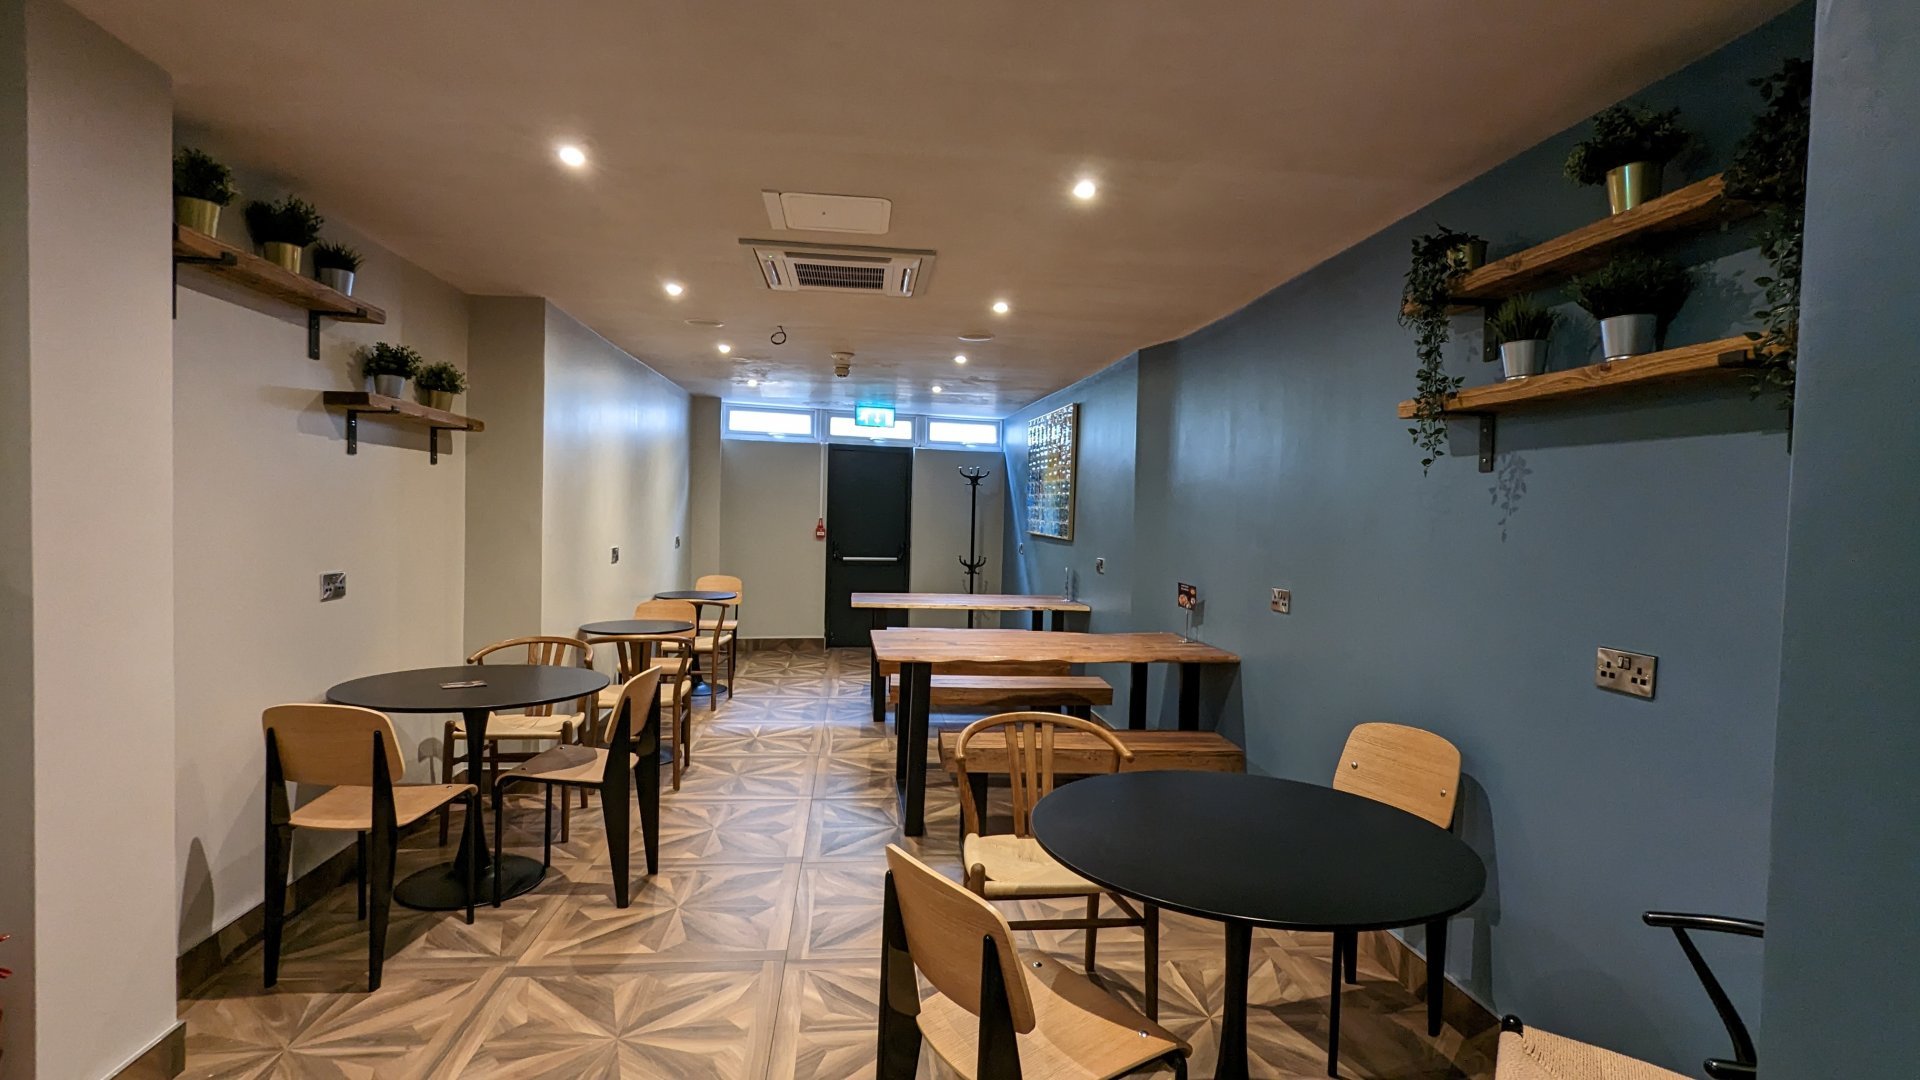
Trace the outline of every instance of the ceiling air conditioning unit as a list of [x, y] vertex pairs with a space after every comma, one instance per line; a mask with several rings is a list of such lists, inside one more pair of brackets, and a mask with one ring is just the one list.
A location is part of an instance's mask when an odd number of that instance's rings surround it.
[[911, 297], [925, 289], [936, 255], [930, 251], [815, 244], [743, 239], [739, 242], [750, 250], [767, 288], [777, 291], [809, 291]]

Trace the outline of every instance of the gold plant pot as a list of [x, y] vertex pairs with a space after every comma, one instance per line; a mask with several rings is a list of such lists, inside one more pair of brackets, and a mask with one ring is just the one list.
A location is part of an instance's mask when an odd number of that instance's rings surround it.
[[262, 245], [264, 257], [285, 269], [296, 274], [301, 273], [304, 248], [300, 245], [278, 242], [267, 242]]
[[1488, 242], [1482, 238], [1459, 243], [1449, 250], [1447, 258], [1449, 268], [1456, 272], [1465, 272], [1477, 269], [1485, 265], [1487, 260]]
[[440, 391], [427, 391], [424, 395], [426, 399], [424, 404], [433, 409], [448, 412], [452, 412], [455, 396], [452, 392]]
[[1611, 213], [1618, 214], [1639, 206], [1661, 195], [1662, 165], [1655, 162], [1636, 162], [1613, 168], [1606, 173], [1605, 181]]
[[180, 225], [210, 236], [216, 235], [221, 205], [209, 200], [180, 196], [174, 196], [176, 222]]

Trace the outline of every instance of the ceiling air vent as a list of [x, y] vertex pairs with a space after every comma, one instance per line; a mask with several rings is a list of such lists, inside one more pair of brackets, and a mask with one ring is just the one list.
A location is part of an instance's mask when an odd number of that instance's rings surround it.
[[925, 289], [936, 253], [926, 251], [749, 240], [739, 241], [750, 250], [766, 286], [774, 291], [817, 291], [910, 297]]

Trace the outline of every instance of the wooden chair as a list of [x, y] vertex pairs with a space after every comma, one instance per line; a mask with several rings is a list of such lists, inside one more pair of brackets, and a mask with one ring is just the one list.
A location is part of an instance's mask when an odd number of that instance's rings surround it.
[[[671, 788], [678, 792], [684, 767], [690, 764], [692, 697], [691, 669], [695, 658], [695, 629], [674, 634], [608, 639], [615, 646], [617, 657], [616, 682], [599, 692], [598, 709], [610, 712], [619, 698], [622, 684], [634, 675], [656, 663], [664, 668], [658, 692], [662, 709], [668, 713], [669, 743], [672, 749]], [[636, 605], [633, 618], [672, 620], [694, 624], [698, 619], [696, 605], [682, 600], [649, 600]]]
[[[892, 844], [884, 887], [878, 1061], [879, 1080], [904, 1080], [914, 1076], [923, 1039], [948, 1066], [970, 1080], [1107, 1080], [1151, 1064], [1169, 1066], [1177, 1080], [1184, 1080], [1190, 1047], [1162, 1027], [1046, 955], [1020, 952], [1013, 943], [1010, 925], [994, 907]], [[920, 1001], [914, 970], [918, 970], [937, 992]]]
[[[1331, 787], [1390, 805], [1449, 830], [1452, 826], [1457, 800], [1461, 762], [1459, 750], [1445, 738], [1426, 730], [1398, 724], [1377, 722], [1357, 725], [1350, 733], [1333, 778]], [[1357, 983], [1357, 932], [1336, 934], [1335, 957], [1344, 960], [1346, 983]]]
[[[706, 677], [713, 683], [718, 683], [720, 671], [719, 656], [722, 651], [727, 655], [724, 683], [728, 697], [732, 697], [737, 666], [739, 617], [744, 595], [742, 579], [737, 576], [711, 574], [698, 577], [694, 589], [736, 593], [736, 598], [730, 605], [722, 606], [715, 616], [704, 616], [699, 620], [700, 634], [696, 647], [698, 652], [709, 657]], [[718, 692], [711, 692], [708, 696], [710, 711], [717, 709]]]
[[[404, 763], [391, 719], [381, 712], [356, 707], [326, 704], [285, 704], [266, 709], [262, 715], [266, 754], [266, 836], [264, 984], [270, 988], [277, 983], [294, 828], [357, 834], [359, 915], [369, 921], [369, 990], [380, 988], [400, 829], [457, 800], [466, 800], [467, 923], [474, 922], [475, 868], [480, 857], [477, 788], [470, 784], [395, 785], [394, 779], [404, 775]], [[326, 786], [328, 790], [296, 809], [290, 809], [287, 783]]]
[[502, 793], [512, 784], [537, 783], [546, 787], [546, 817], [543, 832], [543, 866], [551, 866], [553, 796], [556, 788], [595, 790], [600, 794], [618, 907], [627, 908], [630, 901], [629, 860], [631, 837], [629, 810], [634, 792], [638, 794], [647, 874], [656, 874], [658, 861], [660, 702], [657, 690], [663, 669], [653, 667], [623, 683], [598, 747], [560, 744], [499, 775], [494, 782], [494, 907], [500, 904], [503, 835]]
[[[1095, 722], [1053, 713], [1013, 712], [982, 719], [967, 726], [956, 739], [954, 759], [963, 819], [962, 861], [967, 889], [988, 901], [1087, 897], [1085, 918], [1026, 920], [1010, 923], [1016, 929], [1085, 929], [1085, 970], [1093, 976], [1099, 928], [1140, 926], [1145, 936], [1145, 1005], [1147, 1017], [1157, 1018], [1158, 980], [1157, 906], [1145, 903], [1137, 911], [1130, 901], [1078, 876], [1047, 855], [1030, 833], [1030, 815], [1035, 804], [1055, 787], [1055, 744], [1057, 731], [1065, 730], [1093, 734], [1112, 752], [1102, 759], [1076, 765], [1076, 774], [1114, 773], [1134, 756], [1110, 729]], [[1005, 771], [1009, 778], [1013, 815], [1011, 834], [981, 835], [986, 807], [977, 802], [966, 764], [969, 742], [989, 732], [1003, 736]], [[1127, 917], [1100, 918], [1099, 907], [1102, 894], [1110, 896]]]
[[[1501, 1020], [1495, 1080], [1687, 1080], [1686, 1076], [1615, 1052], [1524, 1025], [1518, 1017], [1509, 1015]], [[1647, 911], [1642, 918], [1649, 926], [1670, 928], [1719, 1014], [1733, 1045], [1733, 1059], [1707, 1058], [1702, 1069], [1713, 1080], [1749, 1080], [1757, 1075], [1757, 1053], [1750, 1035], [1732, 1002], [1689, 937], [1687, 930], [1720, 932], [1758, 938], [1763, 936], [1764, 924], [1755, 921], [1707, 915]]]
[[[594, 698], [588, 697], [567, 704], [572, 707], [562, 713], [555, 704], [528, 707], [519, 713], [494, 713], [487, 724], [487, 744], [483, 749], [490, 784], [499, 777], [502, 761], [517, 762], [532, 758], [533, 752], [502, 753], [500, 743], [505, 740], [563, 743], [579, 743], [590, 725]], [[593, 667], [591, 645], [575, 637], [537, 635], [510, 639], [485, 646], [466, 658], [467, 664], [484, 665], [488, 657], [514, 648], [525, 648], [525, 664]], [[442, 779], [452, 780], [454, 763], [463, 760], [457, 745], [467, 737], [464, 721], [450, 718], [444, 726]], [[562, 842], [570, 835], [570, 805], [563, 806]], [[440, 840], [443, 845], [448, 837], [448, 814], [440, 816]], [[583, 795], [582, 808], [587, 806]]]

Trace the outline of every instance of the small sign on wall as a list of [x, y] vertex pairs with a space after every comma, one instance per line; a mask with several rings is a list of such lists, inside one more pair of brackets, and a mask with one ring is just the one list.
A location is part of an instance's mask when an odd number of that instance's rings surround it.
[[1188, 583], [1177, 583], [1177, 602], [1179, 607], [1188, 611], [1194, 610], [1197, 605], [1198, 594], [1196, 586]]

